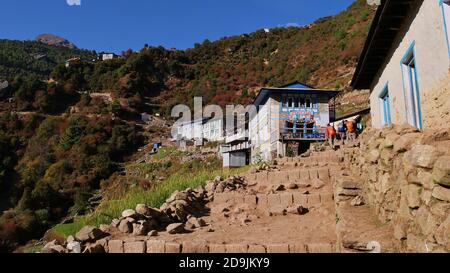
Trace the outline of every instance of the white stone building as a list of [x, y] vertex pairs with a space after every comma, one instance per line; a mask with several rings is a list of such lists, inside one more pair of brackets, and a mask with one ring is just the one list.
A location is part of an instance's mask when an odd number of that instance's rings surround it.
[[224, 140], [223, 120], [220, 118], [205, 118], [192, 121], [184, 122], [178, 125], [177, 130], [177, 140], [191, 140], [196, 141], [200, 146], [203, 142], [203, 140], [210, 142], [220, 142]]
[[299, 154], [308, 149], [312, 142], [325, 141], [325, 129], [328, 123], [334, 120], [334, 107], [330, 102], [339, 92], [332, 90], [316, 89], [301, 83], [297, 82], [278, 88], [262, 88], [253, 104], [258, 112], [249, 115], [246, 127], [226, 136], [227, 152], [224, 156], [224, 167], [236, 167], [261, 161], [267, 161], [286, 156], [288, 148], [295, 147], [295, 153]]
[[436, 101], [423, 99], [428, 96], [449, 77], [450, 59], [450, 0], [383, 0], [376, 15], [351, 85], [356, 89], [371, 89], [370, 101], [372, 124], [376, 129], [391, 123], [398, 124], [406, 123], [423, 130], [428, 119], [433, 118], [422, 109], [431, 109]]
[[307, 150], [312, 142], [325, 140], [325, 130], [328, 123], [332, 122], [335, 118], [334, 104], [331, 101], [339, 92], [335, 90], [317, 89], [298, 82], [296, 82], [280, 88], [262, 88], [254, 103], [258, 111], [256, 115], [250, 119], [249, 128], [249, 137], [251, 145], [251, 163], [261, 160], [266, 161], [286, 156], [288, 147], [295, 147], [295, 153], [299, 154]]

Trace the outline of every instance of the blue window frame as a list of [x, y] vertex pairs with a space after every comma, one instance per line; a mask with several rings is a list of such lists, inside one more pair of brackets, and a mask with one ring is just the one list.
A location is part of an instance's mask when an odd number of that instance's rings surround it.
[[386, 86], [383, 90], [380, 95], [381, 107], [383, 116], [382, 117], [382, 125], [388, 125], [392, 123], [391, 114], [391, 109], [389, 91], [387, 84]]
[[316, 95], [298, 95], [292, 94], [294, 95], [282, 95], [281, 98], [281, 111], [284, 112], [298, 111], [308, 109], [317, 109], [319, 108], [318, 99]]
[[408, 50], [401, 62], [404, 89], [406, 112], [407, 120], [409, 124], [419, 129], [423, 129], [422, 116], [421, 109], [420, 94], [418, 76], [415, 53], [415, 43], [413, 43]]
[[444, 28], [447, 42], [449, 53], [449, 58], [450, 56], [450, 0], [439, 0], [442, 10], [444, 22]]

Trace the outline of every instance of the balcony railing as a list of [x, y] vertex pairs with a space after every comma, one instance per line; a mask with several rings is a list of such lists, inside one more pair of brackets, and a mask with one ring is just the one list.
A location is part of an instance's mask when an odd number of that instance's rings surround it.
[[236, 132], [226, 132], [226, 143], [230, 143], [236, 141], [243, 141], [247, 139], [248, 137], [248, 130], [239, 130]]
[[285, 128], [283, 132], [282, 134], [281, 132], [281, 138], [285, 140], [325, 140], [326, 138], [326, 128], [314, 128], [316, 129], [310, 128], [300, 128], [296, 129], [292, 128]]

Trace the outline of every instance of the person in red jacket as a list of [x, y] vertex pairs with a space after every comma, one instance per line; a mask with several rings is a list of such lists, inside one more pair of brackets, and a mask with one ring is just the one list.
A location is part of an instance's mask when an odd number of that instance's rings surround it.
[[326, 138], [327, 138], [332, 149], [336, 148], [335, 147], [336, 130], [332, 124], [328, 124], [326, 130]]

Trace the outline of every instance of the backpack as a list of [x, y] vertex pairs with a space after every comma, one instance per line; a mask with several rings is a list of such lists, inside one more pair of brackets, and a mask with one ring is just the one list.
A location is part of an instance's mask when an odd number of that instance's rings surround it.
[[344, 123], [343, 122], [339, 124], [338, 130], [340, 133], [344, 133], [345, 131]]

